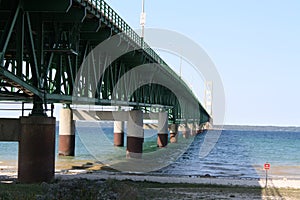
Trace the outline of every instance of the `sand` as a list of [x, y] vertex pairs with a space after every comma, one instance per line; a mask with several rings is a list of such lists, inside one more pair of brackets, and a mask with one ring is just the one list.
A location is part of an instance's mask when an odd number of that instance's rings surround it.
[[[265, 178], [257, 179], [226, 178], [222, 177], [212, 177], [194, 176], [190, 176], [160, 175], [148, 173], [144, 174], [125, 173], [119, 172], [110, 172], [105, 170], [101, 170], [103, 167], [103, 165], [96, 165], [91, 163], [91, 166], [86, 167], [82, 167], [82, 163], [78, 163], [78, 168], [69, 169], [69, 166], [64, 166], [60, 169], [56, 170], [55, 177], [59, 179], [63, 179], [84, 178], [92, 180], [101, 179], [131, 180], [134, 181], [145, 181], [163, 183], [179, 183], [202, 184], [232, 186], [257, 187], [263, 188], [266, 186], [266, 182]], [[300, 189], [300, 179], [294, 179], [285, 177], [281, 178], [274, 178], [270, 177], [268, 180], [268, 187], [277, 188], [287, 188]], [[1, 166], [0, 175], [0, 180], [17, 179], [17, 169], [10, 166]]]
[[[143, 199], [198, 199], [244, 199], [248, 200], [259, 199], [300, 199], [300, 180], [284, 179], [268, 179], [268, 188], [265, 188], [265, 179], [239, 179], [231, 178], [211, 177], [162, 175], [150, 174], [133, 174], [117, 172], [111, 172], [102, 170], [98, 171], [94, 171], [83, 169], [74, 169], [70, 170], [57, 170], [55, 175], [56, 181], [50, 184], [46, 184], [49, 190], [47, 194], [52, 194], [52, 189], [59, 188], [58, 194], [62, 193], [65, 194], [65, 189], [64, 184], [68, 186], [72, 186], [76, 185], [80, 186], [85, 185], [80, 191], [86, 191], [85, 188], [92, 186], [100, 181], [107, 180], [107, 183], [114, 183], [112, 184], [108, 184], [114, 186], [110, 192], [118, 188], [119, 193], [117, 194], [126, 197], [127, 193], [132, 193], [137, 197], [143, 197]], [[17, 179], [17, 173], [10, 171], [10, 172], [2, 170], [0, 173], [0, 183], [8, 186], [8, 183], [14, 183]], [[62, 187], [57, 187], [57, 185], [62, 185]], [[102, 188], [100, 187], [95, 189], [99, 190]], [[123, 199], [127, 198], [119, 198]]]
[[[210, 177], [188, 176], [174, 176], [143, 174], [132, 174], [109, 172], [105, 172], [105, 171], [89, 173], [88, 171], [82, 170], [71, 170], [67, 173], [60, 173], [56, 174], [56, 178], [65, 180], [68, 179], [79, 178], [83, 178], [92, 180], [103, 179], [129, 180], [136, 181], [145, 181], [163, 183], [180, 183], [199, 184], [212, 185], [233, 186], [252, 187], [256, 187], [265, 188], [266, 184], [266, 179], [246, 179], [224, 178]], [[268, 179], [268, 187], [277, 188], [287, 188], [300, 189], [300, 180], [282, 179]]]

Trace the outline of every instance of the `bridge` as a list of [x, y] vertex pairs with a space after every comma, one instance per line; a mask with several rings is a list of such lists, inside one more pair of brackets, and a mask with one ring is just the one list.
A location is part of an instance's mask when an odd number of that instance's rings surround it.
[[[154, 118], [158, 120], [158, 147], [165, 147], [168, 143], [168, 127], [170, 131], [170, 142], [177, 142], [178, 124], [184, 124], [183, 134], [186, 138], [189, 134], [189, 128], [200, 131], [204, 124], [212, 119], [187, 85], [164, 61], [104, 0], [1, 0], [0, 5], [0, 100], [32, 103], [32, 109], [29, 116], [22, 116], [18, 119], [1, 119], [0, 141], [19, 141], [18, 177], [21, 182], [34, 182], [51, 180], [54, 176], [55, 140], [55, 125], [56, 119], [49, 112], [53, 113], [54, 103], [60, 103], [65, 105], [61, 112], [60, 127], [59, 150], [60, 155], [74, 155], [74, 120], [90, 119], [115, 121], [114, 142], [115, 146], [124, 146], [124, 121], [127, 121], [127, 158], [141, 158], [143, 139], [143, 118]], [[119, 109], [115, 111], [91, 111], [76, 109], [78, 105], [89, 105], [114, 107]]]

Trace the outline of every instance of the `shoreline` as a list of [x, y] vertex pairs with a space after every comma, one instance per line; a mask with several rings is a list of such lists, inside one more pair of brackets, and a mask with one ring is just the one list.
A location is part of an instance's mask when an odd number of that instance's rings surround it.
[[[210, 185], [215, 186], [231, 186], [248, 187], [252, 187], [265, 188], [265, 179], [253, 179], [222, 177], [185, 176], [164, 175], [142, 174], [117, 173], [106, 172], [95, 172], [91, 173], [87, 172], [71, 174], [56, 174], [56, 179], [60, 180], [81, 179], [95, 180], [102, 179], [108, 180], [109, 179], [113, 179], [121, 181], [128, 180], [139, 182], [148, 181], [146, 182], [163, 183], [170, 184], [174, 183], [189, 184]], [[294, 179], [268, 179], [268, 187], [273, 188], [279, 188], [300, 189], [300, 180]]]
[[[265, 183], [264, 172], [262, 168], [257, 166], [253, 166], [261, 178], [240, 177], [220, 176], [216, 176], [208, 174], [199, 175], [167, 174], [153, 172], [145, 173], [133, 173], [119, 172], [106, 165], [99, 163], [94, 160], [81, 160], [65, 158], [66, 159], [61, 159], [56, 162], [55, 173], [55, 180], [62, 180], [85, 179], [91, 180], [112, 179], [120, 181], [129, 180], [137, 182], [141, 182], [145, 181], [165, 184], [176, 184], [176, 183], [218, 186], [227, 186], [250, 187], [265, 188]], [[273, 188], [283, 188], [300, 189], [300, 174], [295, 174], [290, 170], [300, 169], [300, 166], [272, 166], [269, 174], [268, 187]], [[11, 183], [17, 181], [17, 162], [12, 160], [8, 160], [6, 161], [0, 161], [0, 183]]]
[[[227, 185], [204, 183], [194, 183], [182, 181], [175, 182], [169, 177], [153, 177], [157, 180], [150, 180], [149, 175], [146, 179], [144, 175], [130, 175], [130, 179], [123, 173], [122, 178], [118, 172], [114, 174], [110, 173], [109, 177], [103, 178], [103, 172], [101, 177], [97, 173], [91, 174], [63, 175], [60, 179], [57, 175], [56, 180], [49, 183], [29, 184], [20, 184], [4, 182], [0, 185], [0, 199], [75, 199], [129, 199], [140, 199], [151, 200], [174, 199], [243, 199], [247, 200], [276, 199], [299, 199], [300, 195], [300, 189], [286, 188], [279, 188], [271, 187], [265, 188], [254, 186]], [[213, 179], [220, 181], [222, 179], [214, 178], [199, 178], [202, 180], [210, 181]], [[120, 177], [117, 180], [114, 176]], [[176, 177], [180, 179], [185, 177]], [[140, 180], [136, 180], [138, 176]]]
[[[55, 181], [69, 181], [81, 179], [93, 180], [109, 180], [126, 181], [128, 180], [136, 182], [148, 182], [166, 184], [190, 184], [203, 185], [232, 187], [237, 186], [237, 187], [254, 188], [265, 188], [265, 179], [260, 178], [258, 179], [249, 178], [227, 177], [215, 177], [197, 176], [175, 175], [155, 174], [147, 173], [145, 174], [133, 173], [111, 172], [103, 170], [92, 171], [83, 169], [73, 169], [69, 170], [63, 170], [55, 172]], [[289, 189], [300, 189], [300, 179], [279, 179], [270, 178], [268, 181], [268, 188]], [[17, 171], [6, 171], [0, 170], [0, 183], [12, 183], [17, 181]]]
[[[56, 160], [55, 165], [55, 172], [57, 172], [75, 169], [85, 169], [89, 171], [94, 171], [111, 169], [114, 171], [118, 171], [108, 166], [110, 165], [100, 163], [96, 160], [90, 159], [75, 159], [66, 157], [68, 158]], [[272, 165], [271, 169], [270, 169], [268, 174], [269, 178], [274, 179], [291, 179], [300, 180], [300, 166], [284, 165]], [[211, 174], [207, 173], [212, 177], [229, 178], [252, 179], [265, 179], [265, 171], [262, 166], [258, 165], [252, 165], [252, 167], [256, 172], [257, 177], [249, 176], [232, 176], [224, 174], [224, 176], [220, 175]], [[13, 172], [18, 170], [18, 162], [15, 160], [2, 160], [0, 163], [0, 171], [9, 171]], [[157, 173], [160, 174], [172, 176], [205, 176], [205, 173], [201, 174], [173, 174], [171, 173], [169, 174]], [[153, 172], [148, 172], [151, 174], [157, 174], [155, 171]], [[107, 170], [110, 171], [112, 170]]]
[[[184, 183], [188, 184], [211, 185], [232, 186], [265, 188], [265, 179], [260, 172], [261, 178], [233, 177], [207, 175], [187, 175], [165, 174], [152, 172], [146, 173], [129, 173], [116, 171], [108, 166], [89, 160], [75, 160], [72, 162], [57, 162], [55, 169], [55, 179], [61, 180], [82, 179], [94, 180], [101, 179], [113, 179], [121, 181], [124, 180], [157, 182], [158, 183]], [[300, 178], [298, 175], [294, 176], [286, 176], [283, 170], [278, 170], [281, 169], [294, 168], [300, 169], [300, 166], [277, 166], [269, 172], [277, 172], [268, 177], [268, 186], [274, 188], [287, 188], [300, 189]], [[13, 182], [17, 180], [17, 165], [10, 165], [15, 162], [10, 161], [6, 162], [1, 160], [0, 165], [0, 182], [5, 181]], [[263, 172], [261, 168], [256, 170]]]

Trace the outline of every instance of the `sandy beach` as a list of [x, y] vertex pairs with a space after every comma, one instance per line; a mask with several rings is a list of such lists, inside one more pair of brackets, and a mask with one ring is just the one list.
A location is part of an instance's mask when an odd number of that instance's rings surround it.
[[[59, 180], [85, 179], [91, 180], [110, 179], [120, 180], [143, 181], [161, 183], [180, 183], [193, 184], [210, 185], [231, 186], [250, 187], [254, 187], [265, 188], [266, 184], [266, 179], [250, 179], [228, 178], [221, 177], [187, 176], [164, 175], [146, 174], [135, 174], [115, 172], [102, 171], [92, 172], [90, 170], [74, 169], [72, 170], [64, 170], [56, 172], [55, 178]], [[267, 183], [267, 187], [274, 188], [283, 188], [300, 189], [300, 180], [286, 179], [273, 179], [269, 178]], [[6, 171], [1, 170], [0, 173], [0, 180], [4, 181], [11, 180], [16, 180], [17, 176], [17, 171], [4, 170]]]
[[[266, 184], [265, 178], [256, 179], [223, 177], [198, 176], [173, 175], [169, 175], [150, 173], [128, 173], [116, 172], [108, 167], [104, 165], [86, 161], [82, 160], [83, 161], [77, 161], [70, 164], [67, 164], [63, 162], [59, 162], [56, 164], [55, 179], [68, 180], [76, 178], [93, 180], [106, 179], [126, 180], [139, 181], [145, 181], [161, 183], [176, 183], [199, 184], [212, 185], [231, 186], [252, 187], [256, 187], [265, 188]], [[268, 187], [277, 188], [287, 188], [300, 189], [300, 179], [296, 177], [292, 178], [291, 174], [287, 174], [280, 168], [275, 168], [270, 172], [272, 172], [268, 179]], [[8, 180], [13, 179], [14, 181], [17, 177], [17, 166], [12, 164], [14, 162], [9, 162], [9, 166], [7, 162], [3, 163], [2, 161], [0, 168], [0, 180]], [[260, 169], [262, 175], [264, 170]]]
[[[130, 194], [135, 199], [246, 199], [250, 200], [257, 199], [288, 199], [295, 200], [300, 198], [300, 180], [286, 179], [268, 179], [268, 187], [265, 189], [265, 179], [252, 179], [230, 178], [217, 177], [195, 176], [160, 175], [148, 173], [144, 174], [115, 172], [98, 169], [105, 166], [90, 164], [90, 168], [82, 169], [75, 167], [72, 169], [64, 169], [56, 170], [55, 177], [55, 181], [49, 184], [43, 183], [42, 184], [22, 186], [22, 184], [17, 184], [17, 171], [8, 168], [0, 170], [0, 190], [5, 193], [0, 193], [0, 199], [8, 194], [12, 195], [17, 195], [22, 194], [22, 189], [25, 193], [33, 188], [35, 192], [31, 193], [29, 198], [39, 196], [43, 199], [60, 197], [65, 194], [64, 199], [72, 199], [78, 195], [89, 195], [95, 199], [99, 197], [98, 195], [101, 193], [101, 200], [103, 195], [107, 197], [103, 199], [126, 199]], [[20, 194], [16, 194], [14, 188], [19, 185]], [[77, 188], [75, 193], [73, 193], [73, 188]], [[102, 188], [106, 188], [104, 192]], [[12, 193], [8, 192], [12, 189]]]
[[[60, 179], [65, 180], [76, 178], [82, 178], [91, 180], [104, 179], [128, 180], [137, 181], [145, 181], [161, 183], [176, 183], [199, 184], [212, 185], [233, 186], [252, 187], [256, 187], [265, 188], [266, 183], [266, 179], [256, 179], [258, 180], [250, 179], [240, 179], [228, 178], [208, 177], [186, 176], [174, 176], [143, 174], [129, 174], [119, 173], [103, 172], [89, 173], [83, 170], [71, 170], [65, 174], [60, 173], [56, 174], [56, 178]], [[275, 188], [287, 188], [300, 189], [300, 180], [282, 179], [268, 179], [268, 187]]]

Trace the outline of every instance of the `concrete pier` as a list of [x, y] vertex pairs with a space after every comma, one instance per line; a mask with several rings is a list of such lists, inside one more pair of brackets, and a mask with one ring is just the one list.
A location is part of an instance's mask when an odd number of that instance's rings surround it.
[[189, 128], [190, 134], [191, 136], [195, 136], [196, 134], [196, 128], [194, 123], [188, 123], [187, 126]]
[[72, 109], [67, 107], [60, 110], [59, 132], [59, 155], [62, 156], [74, 156], [75, 154], [75, 123], [73, 119], [73, 116]]
[[203, 129], [198, 123], [196, 126], [196, 133], [199, 134], [203, 133]]
[[183, 137], [184, 138], [188, 139], [190, 135], [190, 130], [188, 126], [186, 125], [188, 124], [185, 124], [182, 129], [182, 133]]
[[171, 124], [170, 127], [170, 143], [177, 143], [178, 139], [178, 125], [176, 124]]
[[18, 142], [19, 140], [21, 126], [20, 128], [20, 119], [5, 118], [1, 118], [0, 121], [0, 141], [11, 141]]
[[52, 118], [44, 116], [31, 116], [29, 117], [21, 117], [20, 120], [21, 125], [21, 129], [19, 144], [18, 174], [18, 178], [21, 183], [28, 183], [47, 182], [51, 181], [54, 177], [55, 155], [55, 118]]
[[115, 121], [114, 124], [114, 146], [123, 147], [124, 145], [124, 121]]
[[158, 133], [157, 142], [157, 146], [161, 148], [167, 146], [168, 142], [168, 113], [166, 112], [159, 112], [158, 119]]
[[129, 111], [129, 112], [127, 128], [127, 148], [126, 157], [129, 158], [142, 158], [143, 146], [144, 139], [143, 120], [143, 112], [140, 110], [133, 110]]

